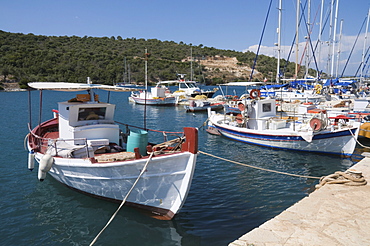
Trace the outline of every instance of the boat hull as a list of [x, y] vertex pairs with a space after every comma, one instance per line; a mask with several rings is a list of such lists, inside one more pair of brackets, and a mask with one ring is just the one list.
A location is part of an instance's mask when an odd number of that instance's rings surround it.
[[210, 128], [214, 128], [213, 133], [215, 129], [223, 136], [238, 141], [250, 144], [280, 149], [301, 151], [339, 155], [346, 157], [351, 156], [354, 150], [358, 133], [358, 128], [356, 127], [349, 129], [338, 130], [333, 132], [326, 130], [321, 131], [314, 134], [311, 141], [304, 140], [304, 134], [300, 135], [294, 131], [288, 132], [287, 131], [271, 130], [260, 131], [251, 129], [237, 127], [224, 124], [219, 124], [211, 120]]
[[223, 103], [216, 103], [218, 104], [213, 104], [199, 107], [195, 106], [191, 106], [189, 105], [184, 106], [187, 112], [192, 112], [207, 111], [208, 108], [212, 108], [210, 109], [214, 111], [222, 110], [224, 108]]
[[[127, 199], [127, 205], [147, 210], [151, 212], [153, 216], [163, 219], [170, 219], [180, 210], [184, 203], [189, 190], [194, 172], [196, 160], [196, 155], [189, 152], [182, 152], [182, 153], [162, 155], [151, 159], [144, 174], [139, 180]], [[143, 158], [130, 161], [115, 162], [109, 163], [91, 163], [91, 159], [62, 158], [54, 157], [54, 162], [49, 173], [52, 177], [61, 183], [71, 188], [92, 196], [117, 202], [121, 202], [127, 194], [138, 177], [148, 158]], [[35, 157], [36, 161], [40, 161], [44, 154], [38, 153]]]
[[149, 105], [166, 106], [171, 106], [176, 104], [176, 98], [174, 97], [155, 98], [146, 98], [135, 97], [131, 97], [133, 101], [137, 104], [146, 105], [144, 104]]

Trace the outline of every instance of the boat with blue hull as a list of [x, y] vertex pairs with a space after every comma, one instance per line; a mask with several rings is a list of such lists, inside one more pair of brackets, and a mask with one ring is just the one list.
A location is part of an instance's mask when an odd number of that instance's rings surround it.
[[223, 114], [209, 113], [208, 129], [209, 133], [221, 135], [234, 140], [251, 144], [280, 149], [312, 152], [339, 155], [346, 157], [351, 156], [355, 148], [359, 127], [361, 123], [354, 120], [342, 123], [331, 119], [326, 114], [325, 110], [320, 110], [312, 112], [308, 111], [300, 115], [278, 117], [276, 113], [276, 100], [267, 98], [269, 99], [251, 100], [245, 100], [239, 103], [239, 108], [242, 112], [236, 116]]

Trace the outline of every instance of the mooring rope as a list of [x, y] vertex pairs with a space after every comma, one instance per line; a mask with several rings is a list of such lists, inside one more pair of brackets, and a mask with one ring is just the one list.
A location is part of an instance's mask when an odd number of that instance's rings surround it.
[[155, 152], [152, 152], [149, 157], [142, 170], [129, 191], [126, 195], [122, 202], [118, 208], [107, 223], [94, 239], [90, 244], [90, 246], [92, 246], [97, 240], [103, 232], [109, 225], [113, 220], [118, 213], [121, 208], [122, 208], [128, 197], [136, 185], [139, 180], [146, 170], [147, 166], [151, 159], [154, 153]]
[[211, 157], [226, 161], [239, 165], [245, 166], [248, 167], [265, 171], [270, 172], [286, 175], [291, 176], [303, 178], [318, 179], [319, 179], [320, 181], [321, 177], [309, 176], [293, 174], [290, 173], [273, 170], [259, 167], [242, 163], [230, 160], [220, 157], [214, 155], [209, 153], [204, 152], [199, 150], [198, 152], [205, 155], [211, 156]]
[[[356, 143], [360, 145], [361, 147], [365, 148], [370, 149], [370, 147], [368, 146], [366, 146], [362, 144], [358, 141], [358, 137], [357, 139], [356, 137], [351, 130], [350, 128], [349, 131], [354, 139], [355, 139]], [[361, 131], [361, 129], [358, 130]]]
[[203, 128], [203, 127], [207, 125], [207, 123], [211, 116], [209, 116], [200, 127], [198, 127], [199, 130]]
[[342, 184], [350, 186], [360, 186], [365, 185], [368, 183], [362, 175], [362, 172], [350, 169], [345, 172], [342, 172], [338, 171], [333, 174], [327, 176], [320, 179], [320, 183], [315, 186], [316, 190], [320, 188], [326, 184]]

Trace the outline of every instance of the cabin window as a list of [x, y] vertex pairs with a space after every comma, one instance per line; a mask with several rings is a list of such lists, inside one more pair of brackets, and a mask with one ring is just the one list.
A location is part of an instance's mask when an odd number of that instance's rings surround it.
[[186, 84], [182, 83], [181, 82], [179, 87], [182, 89], [187, 89], [188, 87]]
[[271, 108], [271, 103], [266, 103], [262, 104], [262, 111], [265, 112], [271, 112], [272, 106]]
[[104, 107], [97, 107], [93, 108], [79, 108], [78, 119], [79, 121], [92, 120], [98, 120], [105, 119], [106, 112], [106, 108]]

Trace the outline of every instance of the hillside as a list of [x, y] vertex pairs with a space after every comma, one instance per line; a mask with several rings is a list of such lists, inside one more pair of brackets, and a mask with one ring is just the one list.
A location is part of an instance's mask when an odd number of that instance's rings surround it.
[[[201, 45], [195, 46], [188, 44], [152, 39], [139, 39], [133, 38], [123, 39], [119, 36], [97, 38], [93, 37], [59, 36], [46, 36], [30, 34], [11, 33], [0, 31], [0, 50], [2, 55], [0, 59], [0, 80], [10, 82], [18, 82], [24, 87], [29, 81], [50, 81], [85, 82], [88, 76], [95, 82], [110, 84], [122, 82], [141, 83], [145, 82], [145, 60], [148, 60], [148, 79], [151, 84], [163, 80], [174, 80], [177, 73], [185, 73], [189, 79], [192, 71], [194, 80], [208, 84], [214, 84], [232, 81], [244, 81], [249, 80], [252, 66], [256, 55], [251, 52], [240, 52], [229, 50], [221, 50]], [[252, 80], [261, 80], [266, 77], [274, 79], [276, 72], [276, 58], [259, 55]], [[282, 64], [288, 65], [284, 68], [286, 77], [292, 76], [294, 68], [294, 63], [283, 61]]]

